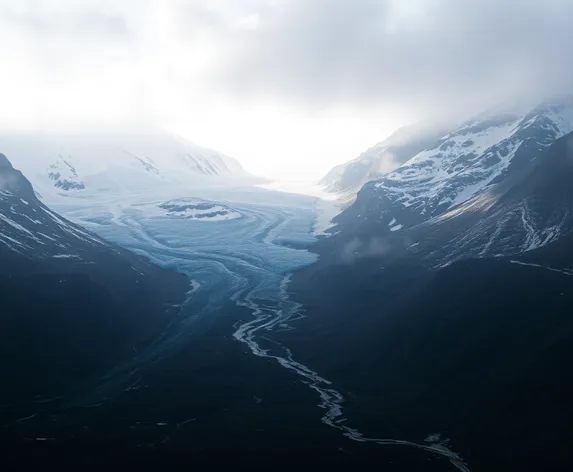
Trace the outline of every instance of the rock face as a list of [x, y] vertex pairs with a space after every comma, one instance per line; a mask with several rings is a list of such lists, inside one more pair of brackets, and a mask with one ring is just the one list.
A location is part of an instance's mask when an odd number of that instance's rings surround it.
[[[463, 203], [427, 219], [415, 212], [394, 210], [390, 220], [384, 209], [381, 216], [375, 219], [372, 215], [376, 206], [357, 210], [357, 205], [363, 201], [360, 196], [355, 205], [338, 217], [338, 233], [318, 244], [317, 250], [326, 253], [333, 258], [353, 260], [374, 255], [389, 259], [404, 258], [415, 259], [431, 267], [442, 266], [462, 258], [497, 256], [517, 254], [546, 245], [573, 231], [573, 219], [571, 211], [573, 191], [569, 183], [573, 175], [573, 133], [559, 139], [540, 153], [518, 172], [491, 184]], [[371, 217], [363, 219], [353, 215], [359, 211]], [[373, 206], [381, 202], [375, 199]]]
[[134, 349], [153, 340], [178, 312], [176, 306], [184, 301], [189, 285], [188, 279], [181, 274], [158, 267], [148, 261], [106, 241], [96, 235], [58, 215], [38, 200], [31, 184], [20, 171], [15, 170], [4, 155], [0, 155], [0, 287], [2, 310], [0, 318], [0, 356], [11, 361], [2, 363], [1, 374], [5, 380], [2, 399], [7, 402], [15, 398], [23, 400], [31, 395], [57, 393], [88, 375], [100, 372], [132, 353]]
[[[552, 170], [537, 170], [545, 158], [552, 161], [550, 146], [573, 130], [573, 102], [566, 102], [548, 103], [521, 114], [511, 113], [481, 116], [463, 125], [459, 130], [443, 137], [437, 147], [420, 153], [401, 167], [378, 180], [370, 182], [361, 189], [355, 202], [334, 220], [336, 225], [329, 231], [336, 234], [324, 246], [348, 243], [357, 238], [360, 245], [369, 238], [398, 239], [405, 241], [407, 247], [424, 243], [424, 230], [435, 236], [435, 226], [449, 220], [449, 233], [462, 231], [476, 211], [483, 217], [484, 208], [494, 212], [505, 206], [501, 213], [497, 212], [495, 218], [501, 218], [509, 208], [511, 198], [514, 217], [518, 215], [530, 241], [515, 245], [515, 251], [523, 250], [550, 242], [564, 227], [559, 229], [565, 214], [558, 216], [560, 209], [545, 207], [551, 214], [544, 217], [532, 215], [535, 205], [528, 199], [515, 206], [516, 190], [501, 198], [519, 183], [528, 185], [523, 178], [539, 179], [532, 174], [548, 173]], [[475, 241], [475, 248], [470, 250], [465, 242], [460, 254], [475, 255], [476, 251], [483, 255], [496, 254], [496, 244], [485, 246], [492, 236], [486, 226], [479, 234], [491, 236], [483, 244], [479, 244], [473, 232], [468, 238]], [[439, 230], [441, 245], [447, 232]], [[532, 227], [529, 223], [530, 217], [539, 220]], [[555, 152], [564, 157], [562, 149]], [[505, 249], [514, 251], [509, 243]], [[553, 163], [546, 166], [553, 169]], [[500, 202], [494, 208], [493, 202]], [[427, 250], [420, 247], [416, 251]]]
[[54, 181], [54, 187], [67, 191], [70, 190], [81, 190], [85, 188], [84, 183], [79, 178], [75, 168], [64, 159], [59, 159], [54, 163], [49, 165], [49, 169], [48, 176], [50, 180]]
[[[427, 252], [424, 256], [427, 260], [440, 261], [443, 265], [462, 258], [512, 255], [538, 248], [558, 240], [573, 230], [573, 189], [570, 184], [573, 174], [573, 132], [553, 144], [533, 162], [525, 176], [507, 180], [491, 186], [461, 205], [412, 230], [413, 238], [423, 238], [416, 250]], [[439, 241], [439, 245], [427, 243], [433, 239]]]

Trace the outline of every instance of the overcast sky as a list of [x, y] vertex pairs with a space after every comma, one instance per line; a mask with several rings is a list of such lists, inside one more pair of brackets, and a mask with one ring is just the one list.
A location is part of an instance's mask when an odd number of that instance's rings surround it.
[[250, 171], [283, 179], [318, 179], [335, 164], [349, 160], [403, 124], [462, 110], [514, 95], [527, 95], [565, 89], [573, 78], [573, 1], [565, 0], [35, 0], [0, 0], [0, 128], [47, 127], [75, 128], [144, 125], [166, 127], [201, 145], [212, 147], [238, 158]]

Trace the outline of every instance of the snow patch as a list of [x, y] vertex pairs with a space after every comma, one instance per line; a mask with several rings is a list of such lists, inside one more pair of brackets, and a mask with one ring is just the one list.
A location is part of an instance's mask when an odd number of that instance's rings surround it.
[[60, 259], [80, 259], [82, 258], [78, 255], [70, 254], [56, 254], [51, 256], [53, 257], [51, 258]]
[[544, 269], [550, 271], [560, 273], [569, 276], [573, 276], [573, 269], [558, 269], [544, 266], [532, 263], [527, 263], [515, 260], [510, 260], [509, 263], [525, 266], [536, 268]]
[[29, 230], [18, 223], [17, 223], [11, 219], [0, 213], [0, 219], [17, 230], [22, 233], [24, 233], [30, 237], [31, 238], [37, 240], [37, 239], [33, 233], [29, 231]]
[[202, 201], [190, 200], [172, 200], [157, 206], [161, 213], [159, 216], [174, 217], [202, 221], [223, 221], [237, 219], [242, 217], [241, 213], [222, 204]]

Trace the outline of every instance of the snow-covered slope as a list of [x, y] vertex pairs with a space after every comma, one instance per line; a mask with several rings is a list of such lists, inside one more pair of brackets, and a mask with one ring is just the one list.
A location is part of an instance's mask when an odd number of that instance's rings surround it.
[[511, 165], [516, 169], [536, 158], [539, 152], [546, 148], [557, 139], [573, 131], [573, 102], [569, 103], [548, 104], [523, 114], [512, 112], [495, 115], [482, 115], [466, 123], [458, 130], [443, 137], [435, 148], [421, 152], [397, 170], [383, 177], [375, 186], [378, 192], [386, 193], [390, 198], [406, 207], [415, 207], [421, 213], [438, 213], [462, 203], [488, 185], [505, 177]]
[[72, 259], [87, 260], [92, 258], [87, 254], [93, 254], [94, 250], [112, 250], [109, 244], [99, 237], [64, 219], [44, 205], [38, 200], [30, 183], [20, 172], [14, 169], [6, 157], [0, 153], [0, 246], [4, 246], [4, 251], [8, 250], [33, 259]]
[[[557, 141], [541, 155], [524, 177], [510, 180], [493, 185], [462, 204], [411, 231], [411, 236], [422, 243], [415, 249], [427, 259], [439, 261], [443, 264], [467, 257], [486, 257], [517, 254], [544, 246], [559, 239], [573, 231], [573, 187], [571, 183], [573, 176], [573, 132]], [[440, 241], [439, 246], [430, 242]]]
[[454, 132], [444, 136], [434, 148], [421, 152], [397, 169], [377, 181], [368, 182], [359, 193], [355, 203], [335, 219], [336, 225], [331, 231], [345, 233], [348, 237], [359, 234], [379, 235], [392, 231], [401, 231], [447, 212], [486, 189], [491, 185], [519, 178], [544, 151], [559, 138], [573, 131], [573, 100], [561, 100], [557, 102], [547, 102], [524, 111], [491, 112], [482, 114], [467, 122]]
[[397, 131], [388, 138], [367, 150], [355, 159], [333, 168], [328, 174], [323, 177], [319, 183], [324, 186], [327, 191], [339, 193], [355, 194], [366, 182], [380, 178], [384, 174], [392, 171], [423, 150], [434, 147], [442, 136], [447, 132], [445, 126], [432, 126], [424, 124], [422, 125], [414, 125], [402, 128]]
[[107, 191], [151, 189], [155, 187], [179, 185], [183, 186], [214, 185], [221, 183], [254, 181], [254, 177], [245, 172], [236, 160], [212, 150], [201, 148], [171, 134], [156, 132], [127, 132], [61, 135], [45, 133], [13, 133], [0, 135], [0, 151], [9, 156], [15, 166], [23, 171], [42, 195], [97, 192]]

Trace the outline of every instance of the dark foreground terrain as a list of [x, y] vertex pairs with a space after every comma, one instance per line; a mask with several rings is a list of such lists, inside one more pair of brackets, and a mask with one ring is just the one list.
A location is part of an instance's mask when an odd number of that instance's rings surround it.
[[[573, 351], [573, 239], [568, 236], [548, 246], [511, 258], [460, 261], [438, 271], [427, 271], [411, 266], [371, 273], [374, 260], [348, 267], [311, 267], [298, 274], [291, 288], [297, 298], [306, 304], [308, 317], [302, 321], [299, 331], [283, 335], [285, 343], [307, 343], [307, 347], [295, 351], [301, 360], [321, 371], [353, 399], [347, 406], [347, 413], [369, 436], [414, 438], [436, 433], [450, 439], [452, 448], [459, 452], [472, 470], [569, 470], [573, 465], [573, 405], [571, 401], [573, 386], [569, 373]], [[308, 292], [307, 286], [321, 289]]]
[[21, 421], [13, 420], [2, 428], [5, 451], [0, 458], [0, 462], [11, 465], [42, 464], [108, 465], [115, 464], [146, 466], [184, 465], [205, 467], [214, 465], [279, 467], [284, 466], [313, 467], [379, 467], [396, 472], [419, 470], [434, 472], [454, 470], [448, 461], [423, 451], [400, 447], [356, 443], [342, 436], [340, 432], [321, 423], [322, 410], [318, 406], [317, 394], [300, 382], [299, 377], [284, 370], [275, 361], [254, 357], [245, 346], [230, 338], [229, 327], [239, 319], [249, 319], [252, 313], [229, 306], [223, 317], [197, 340], [153, 367], [126, 388], [98, 404], [86, 404], [79, 395], [74, 401], [55, 401], [38, 405], [36, 417]]

